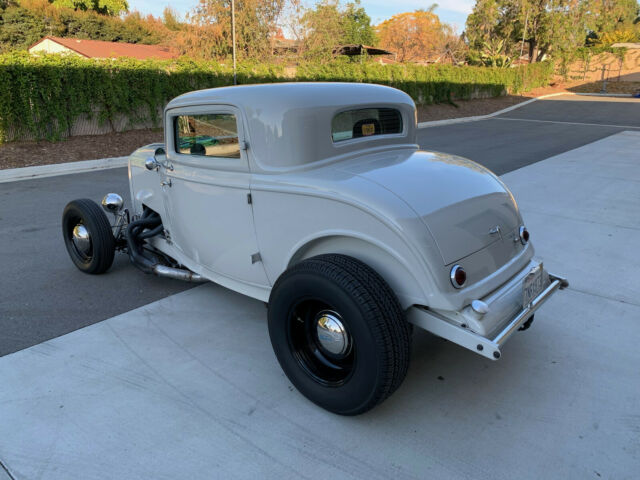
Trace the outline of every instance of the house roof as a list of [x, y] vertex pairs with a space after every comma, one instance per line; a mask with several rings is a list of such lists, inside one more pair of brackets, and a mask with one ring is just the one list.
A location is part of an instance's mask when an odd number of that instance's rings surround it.
[[29, 50], [47, 39], [59, 44], [79, 54], [88, 58], [104, 58], [127, 57], [139, 59], [157, 58], [158, 59], [172, 59], [179, 56], [166, 47], [155, 45], [134, 44], [119, 42], [112, 42], [82, 39], [47, 36], [31, 46]]
[[352, 56], [357, 55], [361, 55], [365, 52], [369, 55], [393, 55], [393, 52], [381, 48], [359, 44], [348, 44], [339, 46], [334, 49], [334, 53], [342, 55]]

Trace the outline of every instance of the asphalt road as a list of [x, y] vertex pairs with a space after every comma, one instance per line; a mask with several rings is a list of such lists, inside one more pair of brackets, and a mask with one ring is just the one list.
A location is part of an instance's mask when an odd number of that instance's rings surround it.
[[60, 222], [63, 209], [70, 199], [89, 198], [100, 201], [105, 192], [120, 192], [130, 205], [127, 171], [123, 168], [90, 173], [77, 174], [0, 184], [0, 264], [2, 268], [0, 279], [0, 356], [16, 351], [133, 309], [190, 287], [190, 285], [176, 280], [162, 279], [142, 273], [130, 264], [126, 256], [118, 254], [111, 269], [102, 276], [85, 275], [75, 268], [68, 257], [62, 238]]
[[[0, 184], [0, 317], [0, 356], [16, 351], [128, 311], [191, 287], [190, 284], [145, 275], [130, 265], [126, 256], [118, 255], [111, 270], [102, 276], [91, 276], [79, 272], [69, 260], [61, 238], [60, 221], [62, 210], [68, 201], [75, 198], [89, 198], [99, 201], [106, 192], [120, 192], [128, 203], [128, 182], [126, 170], [122, 168], [83, 174], [77, 174]], [[500, 174], [514, 170], [624, 130], [640, 129], [640, 100], [584, 97], [557, 97], [553, 100], [539, 101], [494, 119], [423, 129], [419, 134], [419, 142], [424, 149], [441, 151], [468, 157]]]
[[445, 152], [467, 157], [485, 166], [500, 175], [625, 130], [640, 129], [640, 100], [627, 98], [563, 96], [536, 102], [491, 119], [422, 129], [419, 134], [420, 145], [425, 149]]

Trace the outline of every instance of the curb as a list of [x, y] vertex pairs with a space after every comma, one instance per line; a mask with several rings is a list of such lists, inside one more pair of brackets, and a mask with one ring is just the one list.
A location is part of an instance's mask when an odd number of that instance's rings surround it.
[[470, 122], [488, 119], [514, 110], [534, 102], [541, 99], [564, 95], [577, 95], [572, 92], [559, 92], [540, 96], [517, 104], [489, 114], [476, 116], [440, 120], [418, 123], [418, 129], [461, 123]]
[[632, 94], [621, 94], [611, 93], [607, 94], [597, 93], [558, 92], [558, 93], [549, 94], [540, 96], [503, 109], [489, 114], [484, 115], [440, 120], [418, 123], [418, 129], [461, 123], [470, 122], [488, 119], [514, 110], [539, 100], [559, 96], [583, 96], [606, 97], [627, 97], [632, 98]]
[[99, 170], [123, 167], [127, 166], [128, 162], [128, 156], [99, 159], [38, 166], [17, 168], [0, 170], [0, 183], [40, 178]]
[[573, 93], [573, 95], [586, 96], [607, 97], [615, 97], [632, 98], [633, 96], [632, 94], [620, 93]]

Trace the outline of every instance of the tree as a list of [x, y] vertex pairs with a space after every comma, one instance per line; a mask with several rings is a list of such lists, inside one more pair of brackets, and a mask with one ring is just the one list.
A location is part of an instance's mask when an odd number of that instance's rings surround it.
[[501, 14], [499, 0], [477, 0], [472, 12], [467, 18], [466, 27], [464, 34], [470, 46], [473, 50], [480, 50], [483, 45], [498, 37], [506, 38], [504, 34], [496, 35], [496, 30], [498, 29], [501, 18]]
[[640, 40], [640, 27], [637, 25], [640, 12], [640, 8], [638, 4], [637, 0], [594, 0], [593, 11], [592, 13], [594, 20], [588, 40], [588, 44], [610, 44], [618, 42], [634, 42]]
[[26, 9], [18, 7], [10, 7], [5, 10], [0, 12], [0, 53], [16, 48], [26, 48], [39, 40], [48, 33], [46, 26], [43, 20]]
[[54, 5], [47, 0], [20, 0], [19, 6], [12, 1], [4, 10], [0, 9], [0, 52], [16, 49], [25, 49], [47, 35], [110, 41], [155, 44], [165, 41], [169, 44], [173, 33], [165, 27], [162, 21], [151, 16], [142, 17], [139, 13], [135, 12], [121, 16], [104, 15], [92, 10], [85, 11]]
[[185, 26], [180, 20], [178, 15], [176, 11], [170, 7], [166, 6], [163, 13], [162, 21], [166, 28], [172, 31], [178, 31], [183, 30]]
[[410, 61], [414, 62], [419, 61], [435, 60], [446, 50], [446, 46], [455, 36], [451, 28], [440, 23], [439, 17], [433, 12], [433, 7], [427, 10], [418, 10], [414, 12], [400, 13], [381, 23], [377, 28], [380, 47], [396, 52], [396, 59], [401, 62]]
[[344, 31], [341, 43], [348, 44], [355, 44], [372, 45], [376, 43], [376, 37], [375, 30], [371, 24], [371, 19], [364, 9], [360, 4], [360, 0], [355, 0], [355, 3], [348, 3], [343, 13]]
[[[180, 42], [183, 52], [193, 56], [209, 58], [214, 57], [223, 57], [231, 54], [232, 45], [231, 32], [231, 0], [200, 0], [200, 2], [187, 17], [191, 24]], [[239, 57], [259, 59], [271, 53], [271, 35], [276, 31], [278, 19], [284, 6], [284, 0], [235, 0], [236, 40]]]
[[314, 8], [305, 10], [301, 19], [301, 24], [303, 28], [303, 40], [301, 46], [301, 52], [304, 57], [320, 60], [328, 60], [333, 57], [334, 48], [341, 44], [345, 31], [345, 27], [340, 9], [339, 0], [326, 0], [321, 3], [316, 4]]
[[623, 29], [633, 24], [640, 12], [640, 8], [637, 0], [594, 0], [593, 12], [595, 20], [595, 29], [596, 33], [605, 33]]
[[539, 61], [549, 55], [564, 58], [578, 47], [584, 45], [588, 35], [595, 40], [604, 33], [614, 31], [633, 24], [638, 14], [638, 0], [477, 0], [472, 13], [467, 19], [465, 36], [472, 50], [481, 51], [482, 46], [496, 39], [505, 41], [505, 54], [516, 56], [525, 43], [529, 56], [529, 61]]
[[69, 8], [76, 10], [88, 11], [93, 10], [100, 14], [116, 16], [128, 11], [128, 4], [126, 0], [49, 0], [53, 5]]
[[339, 0], [323, 0], [315, 5], [313, 9], [302, 9], [299, 22], [302, 28], [299, 34], [301, 38], [301, 52], [303, 56], [319, 60], [332, 58], [337, 46], [350, 44], [360, 44], [369, 45], [375, 42], [375, 32], [370, 23], [370, 18], [361, 6], [359, 0], [342, 6]]

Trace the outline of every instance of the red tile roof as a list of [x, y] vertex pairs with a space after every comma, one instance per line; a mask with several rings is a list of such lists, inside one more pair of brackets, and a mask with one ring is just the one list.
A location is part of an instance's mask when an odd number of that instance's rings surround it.
[[166, 47], [155, 45], [134, 44], [119, 42], [112, 42], [82, 39], [47, 36], [32, 46], [37, 45], [46, 39], [49, 39], [72, 50], [81, 55], [90, 58], [105, 58], [128, 57], [139, 59], [157, 58], [158, 59], [170, 59], [177, 58], [178, 55]]

